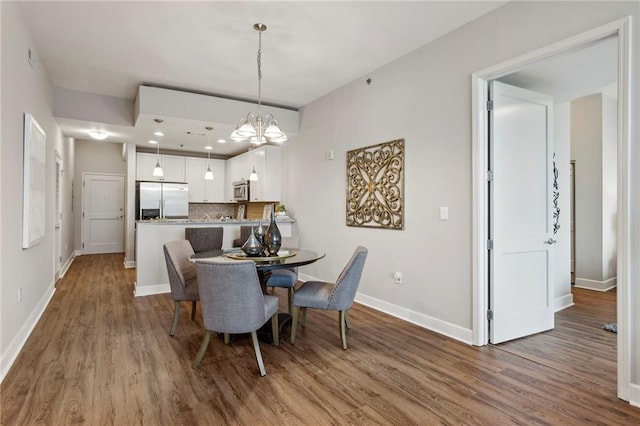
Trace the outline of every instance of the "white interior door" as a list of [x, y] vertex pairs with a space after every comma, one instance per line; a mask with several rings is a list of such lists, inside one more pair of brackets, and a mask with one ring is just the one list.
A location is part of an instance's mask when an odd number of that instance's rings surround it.
[[54, 247], [55, 245], [54, 270], [57, 275], [61, 269], [62, 255], [62, 159], [59, 153], [55, 151], [55, 201], [54, 224], [54, 232], [55, 236]]
[[496, 82], [490, 82], [490, 97], [493, 101], [493, 110], [490, 114], [490, 166], [494, 176], [489, 185], [490, 210], [489, 215], [490, 238], [493, 244], [489, 252], [489, 299], [492, 318], [489, 322], [490, 341], [495, 344], [550, 329], [554, 326], [552, 270], [550, 248], [554, 241], [552, 237], [552, 142], [551, 137], [552, 99], [548, 96]]
[[90, 174], [86, 173], [83, 177], [83, 254], [115, 253], [124, 252], [124, 175], [112, 175]]

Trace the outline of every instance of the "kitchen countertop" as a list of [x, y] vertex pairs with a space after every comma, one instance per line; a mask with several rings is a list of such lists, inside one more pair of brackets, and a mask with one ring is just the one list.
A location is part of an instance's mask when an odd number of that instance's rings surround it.
[[[135, 223], [144, 224], [160, 224], [164, 225], [181, 224], [257, 224], [260, 219], [222, 219], [200, 220], [178, 219], [173, 219], [159, 220], [154, 219], [150, 220], [139, 220]], [[280, 218], [276, 218], [276, 223], [294, 223], [295, 219], [288, 218], [284, 219]], [[263, 223], [268, 223], [269, 221], [263, 219]]]

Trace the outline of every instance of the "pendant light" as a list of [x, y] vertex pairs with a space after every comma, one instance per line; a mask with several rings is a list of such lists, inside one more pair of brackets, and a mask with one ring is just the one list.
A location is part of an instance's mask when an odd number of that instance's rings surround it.
[[[154, 132], [154, 135], [158, 137], [157, 144], [156, 143], [157, 149], [157, 162], [155, 167], [153, 171], [153, 176], [156, 177], [163, 177], [164, 175], [163, 170], [160, 164], [159, 146], [160, 144], [160, 137], [164, 135], [161, 131], [157, 130], [159, 131]], [[161, 119], [157, 119], [157, 118], [153, 120], [158, 124], [160, 124], [164, 121]]]
[[230, 137], [233, 141], [240, 142], [248, 141], [252, 144], [259, 145], [268, 142], [274, 142], [279, 143], [287, 141], [288, 137], [285, 134], [279, 127], [277, 122], [272, 114], [268, 113], [263, 117], [261, 111], [261, 82], [262, 78], [261, 65], [261, 35], [267, 28], [265, 24], [257, 23], [252, 27], [258, 32], [259, 38], [257, 57], [258, 75], [258, 109], [257, 114], [251, 113], [241, 119]]
[[255, 169], [255, 166], [253, 166], [253, 169], [249, 177], [249, 181], [258, 181], [258, 175]]
[[206, 180], [214, 180], [214, 177], [213, 172], [210, 165], [210, 153], [212, 148], [211, 143], [211, 132], [214, 128], [210, 126], [205, 127], [205, 128], [209, 133], [208, 140], [208, 144], [205, 148], [208, 152], [208, 156], [207, 169], [205, 173], [204, 178]]

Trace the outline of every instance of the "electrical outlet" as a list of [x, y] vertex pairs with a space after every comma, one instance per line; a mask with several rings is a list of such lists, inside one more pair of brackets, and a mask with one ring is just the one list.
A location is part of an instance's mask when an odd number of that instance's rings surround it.
[[403, 280], [402, 273], [400, 272], [395, 272], [393, 276], [396, 284], [402, 284], [402, 278]]
[[21, 303], [23, 298], [23, 290], [20, 286], [19, 291], [19, 303]]

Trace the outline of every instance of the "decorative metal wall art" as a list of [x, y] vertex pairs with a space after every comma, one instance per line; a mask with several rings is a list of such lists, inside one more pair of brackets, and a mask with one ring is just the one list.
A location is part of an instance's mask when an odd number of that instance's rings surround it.
[[554, 174], [553, 183], [553, 234], [556, 234], [560, 228], [559, 220], [560, 214], [560, 210], [558, 201], [559, 197], [558, 174], [558, 170], [556, 166], [555, 157], [555, 152], [553, 155], [553, 176]]
[[347, 188], [346, 221], [347, 226], [404, 230], [404, 138], [392, 141], [353, 150], [347, 152]]

